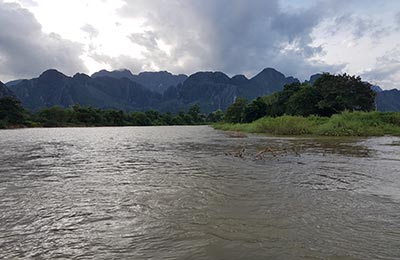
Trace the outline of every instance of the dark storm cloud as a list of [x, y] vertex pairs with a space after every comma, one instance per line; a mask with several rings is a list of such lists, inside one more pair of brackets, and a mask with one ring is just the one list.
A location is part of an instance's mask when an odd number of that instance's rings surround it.
[[36, 76], [48, 68], [56, 68], [68, 74], [72, 74], [78, 71], [87, 71], [82, 61], [79, 57], [82, 53], [82, 46], [73, 42], [64, 39], [55, 33], [47, 34], [43, 33], [40, 25], [32, 14], [28, 10], [23, 8], [19, 4], [6, 3], [0, 0], [0, 22], [1, 26], [0, 35], [0, 77], [8, 79], [18, 77], [31, 77]]
[[[322, 4], [318, 2], [309, 8], [290, 13], [282, 9], [278, 0], [267, 1], [263, 0], [218, 0], [205, 0], [201, 1], [191, 0], [184, 1], [174, 0], [167, 1], [147, 0], [127, 0], [125, 5], [119, 12], [126, 17], [137, 18], [144, 18], [151, 31], [143, 35], [131, 35], [130, 39], [134, 42], [145, 47], [148, 51], [142, 52], [146, 59], [152, 59], [157, 66], [180, 72], [185, 72], [199, 70], [221, 70], [231, 74], [246, 72], [250, 74], [254, 73], [265, 67], [274, 67], [288, 74], [305, 77], [314, 72], [322, 69], [334, 71], [340, 68], [319, 63], [312, 63], [308, 59], [322, 53], [322, 46], [312, 46], [313, 40], [311, 36], [312, 31], [326, 16], [329, 9], [334, 10], [339, 1], [329, 1]], [[155, 39], [159, 39], [171, 46], [170, 53], [166, 54], [157, 46]], [[156, 49], [159, 55], [153, 55]]]

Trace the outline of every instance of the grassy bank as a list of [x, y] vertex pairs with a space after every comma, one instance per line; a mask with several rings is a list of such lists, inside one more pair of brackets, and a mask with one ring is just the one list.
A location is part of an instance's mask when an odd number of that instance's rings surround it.
[[345, 113], [334, 115], [330, 118], [326, 117], [311, 116], [307, 117], [291, 116], [283, 116], [274, 118], [270, 117], [265, 117], [248, 124], [239, 124], [219, 123], [212, 125], [216, 129], [230, 131], [238, 131], [252, 133], [261, 133], [273, 135], [308, 135], [331, 136], [371, 136], [394, 135], [400, 135], [400, 113], [394, 112], [343, 112]]

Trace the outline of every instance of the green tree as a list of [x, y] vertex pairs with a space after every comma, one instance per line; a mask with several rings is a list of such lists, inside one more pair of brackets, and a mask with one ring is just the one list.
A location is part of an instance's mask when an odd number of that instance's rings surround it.
[[197, 124], [202, 122], [202, 119], [200, 113], [200, 106], [197, 104], [195, 104], [191, 106], [188, 111], [188, 115], [190, 115], [194, 124]]
[[318, 103], [321, 99], [321, 98], [317, 90], [312, 86], [308, 84], [302, 84], [301, 88], [297, 91], [293, 93], [287, 101], [285, 105], [286, 109], [284, 114], [293, 115], [298, 115], [302, 116], [317, 115], [319, 114]]
[[162, 120], [162, 116], [158, 111], [154, 110], [149, 110], [145, 112], [145, 114], [150, 121], [151, 121], [153, 125], [161, 125], [163, 124]]
[[281, 116], [285, 114], [287, 110], [287, 104], [292, 95], [293, 95], [301, 89], [302, 85], [301, 83], [297, 82], [285, 85], [283, 90], [272, 95], [268, 101], [266, 102], [267, 106], [267, 115], [272, 116]]
[[102, 111], [102, 118], [105, 125], [114, 126], [121, 126], [126, 125], [124, 112], [120, 110], [105, 110], [107, 111]]
[[78, 124], [82, 124], [88, 126], [103, 125], [104, 123], [102, 117], [102, 115], [101, 110], [90, 107], [82, 107], [78, 105], [75, 105], [71, 108], [73, 108], [74, 116], [73, 122]]
[[219, 122], [223, 120], [224, 118], [224, 114], [222, 110], [220, 109], [219, 109], [215, 111], [210, 113], [207, 118], [207, 121], [210, 122]]
[[152, 125], [152, 123], [151, 121], [144, 112], [134, 112], [130, 114], [130, 123], [135, 126], [148, 126]]
[[244, 98], [238, 97], [232, 105], [228, 107], [227, 111], [226, 112], [225, 119], [227, 122], [236, 123], [241, 123], [243, 122], [244, 112], [247, 105], [247, 100]]
[[258, 97], [245, 107], [244, 112], [243, 120], [245, 123], [249, 123], [254, 121], [265, 116], [266, 114], [267, 109], [267, 105], [261, 97]]
[[41, 110], [37, 113], [37, 120], [45, 126], [65, 126], [70, 122], [71, 122], [73, 116], [73, 112], [71, 109], [67, 109], [57, 106], [53, 106], [55, 107], [45, 108]]
[[375, 93], [371, 88], [371, 84], [364, 82], [362, 82], [360, 77], [352, 76], [346, 74], [340, 75], [332, 75], [328, 73], [324, 73], [314, 84], [314, 85], [322, 99], [318, 103], [321, 115], [328, 116], [347, 110], [352, 111], [370, 111], [375, 109]]
[[177, 124], [182, 125], [193, 125], [194, 123], [193, 124], [193, 119], [190, 115], [183, 112], [179, 112], [177, 116], [176, 115], [177, 123]]
[[11, 124], [24, 124], [28, 120], [29, 116], [28, 112], [22, 106], [20, 101], [12, 97], [5, 97], [1, 99], [0, 100], [0, 119], [3, 123], [1, 124], [4, 126]]

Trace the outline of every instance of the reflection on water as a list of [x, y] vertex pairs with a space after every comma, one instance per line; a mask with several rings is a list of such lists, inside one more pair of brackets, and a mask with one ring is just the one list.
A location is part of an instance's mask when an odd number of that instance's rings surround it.
[[400, 253], [400, 138], [391, 137], [360, 139], [338, 138], [276, 138], [257, 136], [235, 138], [207, 127], [145, 127], [135, 128], [26, 129], [24, 130], [0, 131], [0, 258], [79, 259], [333, 259], [399, 259]]

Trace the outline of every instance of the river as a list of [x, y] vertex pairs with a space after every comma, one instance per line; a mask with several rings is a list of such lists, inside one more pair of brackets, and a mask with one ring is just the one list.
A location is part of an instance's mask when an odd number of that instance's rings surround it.
[[207, 126], [190, 127], [59, 128], [7, 130], [0, 131], [0, 259], [263, 259], [400, 259], [400, 137], [355, 138], [281, 138], [250, 135], [246, 138], [236, 138]]

